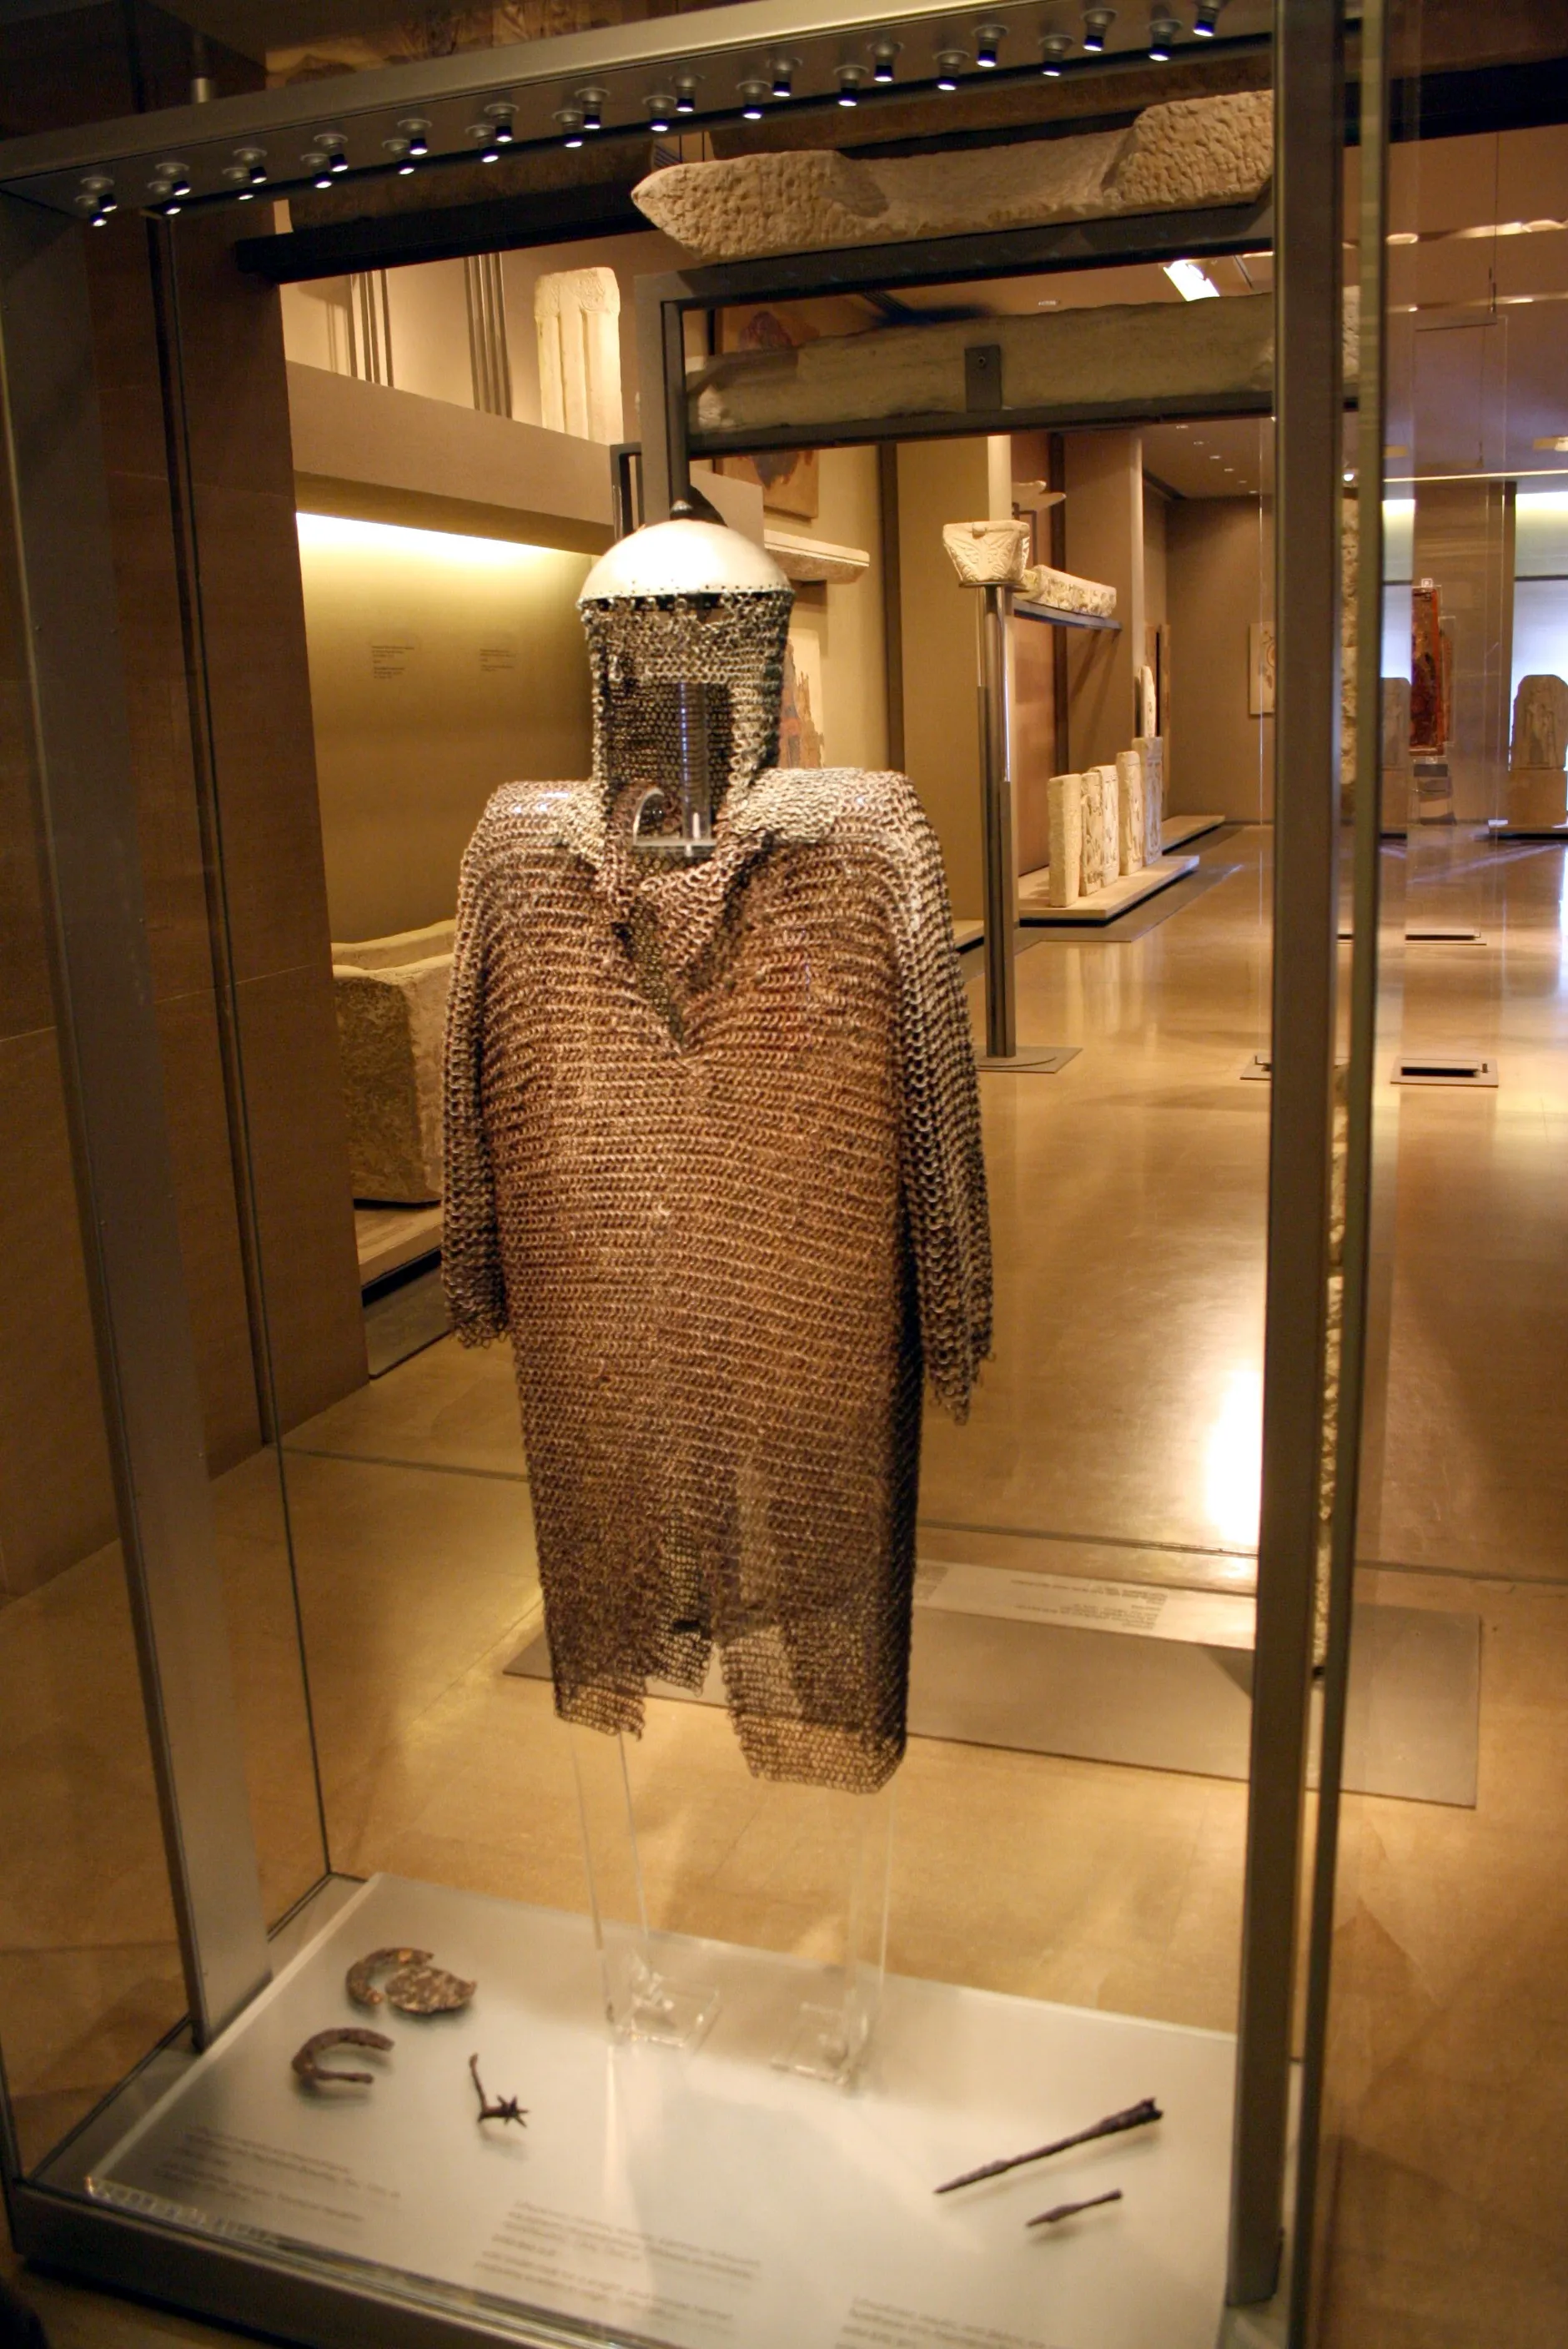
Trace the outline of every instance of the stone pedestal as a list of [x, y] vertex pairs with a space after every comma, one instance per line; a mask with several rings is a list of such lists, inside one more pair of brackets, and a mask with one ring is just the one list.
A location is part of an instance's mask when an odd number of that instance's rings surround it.
[[1568, 776], [1562, 766], [1536, 764], [1511, 769], [1507, 781], [1507, 820], [1511, 827], [1535, 829], [1555, 827], [1568, 823]]

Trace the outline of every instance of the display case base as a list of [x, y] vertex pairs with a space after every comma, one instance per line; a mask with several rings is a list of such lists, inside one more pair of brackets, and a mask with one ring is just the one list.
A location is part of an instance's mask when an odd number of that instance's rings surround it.
[[1161, 854], [1168, 854], [1223, 826], [1230, 819], [1219, 813], [1179, 813], [1166, 815], [1161, 822]]
[[[265, 2262], [329, 2263], [380, 2300], [456, 2307], [502, 2339], [531, 2339], [530, 2310], [682, 2349], [954, 2349], [983, 2337], [1040, 2349], [1212, 2349], [1222, 2307], [1233, 2057], [1231, 2036], [891, 1975], [871, 2053], [851, 2093], [779, 2067], [772, 2059], [820, 1970], [797, 1960], [722, 1943], [698, 1945], [723, 1998], [713, 2033], [696, 2055], [613, 2040], [605, 2029], [589, 1920], [388, 1876], [374, 1877], [118, 2143], [106, 2114], [84, 2153], [102, 2215], [165, 2224]], [[346, 2000], [344, 1971], [370, 1948], [416, 1942], [479, 1982], [470, 2008], [441, 2018], [375, 2017], [394, 2044], [366, 2089], [307, 2090], [291, 2074], [291, 2054], [314, 2032], [366, 2018]], [[1168, 2116], [1135, 2139], [1106, 2140], [941, 2201], [939, 2181], [1152, 2095]], [[1041, 2209], [1117, 2187], [1125, 2199], [1041, 2234], [1025, 2225]], [[519, 2098], [527, 2127], [480, 2121], [467, 2059], [476, 2050], [488, 2094]]]
[[1021, 877], [1017, 895], [1018, 922], [1031, 927], [1103, 927], [1198, 868], [1197, 856], [1165, 856], [1137, 873], [1126, 874], [1065, 907], [1047, 904], [1047, 868]]

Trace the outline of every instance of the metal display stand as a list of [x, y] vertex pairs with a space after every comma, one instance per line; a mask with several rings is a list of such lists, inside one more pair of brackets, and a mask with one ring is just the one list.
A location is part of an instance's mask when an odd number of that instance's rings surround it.
[[[683, 1932], [661, 1930], [650, 1912], [626, 1739], [575, 1725], [570, 1731], [594, 1937], [602, 1971], [605, 2017], [615, 2037], [689, 2050], [699, 2047], [719, 2014], [722, 1992], [710, 1964], [711, 1945]], [[881, 2007], [885, 1976], [893, 1799], [892, 1782], [873, 1795], [850, 1795], [817, 1788], [816, 1812], [824, 1825], [836, 1808], [847, 1828], [843, 1878], [828, 1920], [835, 1945], [822, 1992], [797, 2006], [777, 2042], [772, 2058], [775, 2067], [847, 2086], [867, 2054]]]
[[1055, 1074], [1073, 1057], [1073, 1047], [1019, 1047], [1016, 1035], [1015, 934], [1017, 926], [1016, 827], [1011, 768], [1009, 622], [1014, 616], [1064, 626], [1116, 631], [1120, 623], [1097, 616], [1065, 612], [1017, 596], [1008, 585], [984, 585], [978, 609], [981, 774], [985, 897], [984, 947], [985, 979], [986, 1051], [976, 1062], [982, 1071]]

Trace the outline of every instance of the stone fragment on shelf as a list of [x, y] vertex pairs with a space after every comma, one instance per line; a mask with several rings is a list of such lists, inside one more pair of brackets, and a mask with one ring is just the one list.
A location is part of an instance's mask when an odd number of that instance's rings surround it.
[[760, 154], [666, 166], [637, 184], [633, 199], [648, 220], [707, 261], [954, 235], [1075, 220], [1246, 202], [1260, 196], [1272, 172], [1272, 95], [1262, 90], [1162, 103], [1144, 109], [1131, 128], [975, 150], [871, 161], [821, 150]]
[[1028, 600], [1059, 610], [1108, 618], [1116, 616], [1117, 590], [1107, 584], [1092, 581], [1043, 565], [1032, 565], [1024, 574], [1020, 590]]
[[1025, 599], [1059, 610], [1109, 617], [1115, 616], [1117, 597], [1114, 587], [1042, 565], [1025, 564], [1031, 528], [1026, 521], [992, 519], [944, 525], [944, 545], [962, 583], [968, 585], [1013, 585]]
[[1146, 109], [1131, 127], [1111, 177], [1117, 210], [1131, 212], [1195, 209], [1241, 201], [1262, 191], [1273, 171], [1273, 94], [1257, 90], [1170, 102]]
[[1031, 534], [1028, 522], [1016, 519], [991, 519], [946, 524], [943, 531], [944, 545], [962, 583], [968, 585], [1019, 585], [1026, 576], [1025, 554]]
[[849, 585], [857, 583], [870, 569], [871, 556], [869, 551], [811, 539], [768, 526], [764, 530], [764, 545], [788, 578], [798, 584]]
[[974, 422], [965, 392], [965, 352], [974, 346], [998, 348], [1007, 407], [1067, 412], [1111, 404], [1130, 409], [1152, 401], [1166, 409], [1189, 400], [1267, 402], [1274, 374], [1274, 297], [1256, 294], [1198, 303], [1111, 304], [1037, 315], [872, 329], [778, 349], [722, 354], [699, 365], [687, 377], [692, 429], [701, 435], [788, 427], [799, 429], [889, 417], [949, 415]]
[[1078, 773], [1066, 773], [1051, 777], [1047, 782], [1048, 872], [1046, 895], [1048, 906], [1068, 907], [1078, 902], [1080, 892], [1083, 854], [1083, 778]]

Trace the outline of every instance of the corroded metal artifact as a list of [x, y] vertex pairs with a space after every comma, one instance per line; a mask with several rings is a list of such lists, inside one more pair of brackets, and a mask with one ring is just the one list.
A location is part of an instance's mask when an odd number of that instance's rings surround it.
[[387, 1978], [385, 1987], [387, 2002], [402, 2012], [414, 2015], [425, 2015], [459, 2011], [469, 2003], [477, 1986], [476, 1981], [463, 1979], [434, 1964], [422, 1961], [404, 1966]]
[[350, 1998], [362, 2006], [372, 2007], [384, 2003], [384, 1992], [373, 1985], [373, 1976], [386, 1968], [400, 1968], [411, 1964], [428, 1962], [433, 1954], [429, 1951], [409, 1948], [387, 1948], [374, 1951], [350, 1967], [346, 1977], [346, 1985]]
[[1030, 2228], [1051, 2225], [1084, 2211], [1110, 2203], [1119, 2202], [1123, 2199], [1122, 2190], [1116, 2189], [1086, 2199], [1056, 2206], [1026, 2222]]
[[329, 2049], [339, 2046], [359, 2047], [384, 2052], [391, 2051], [394, 2042], [385, 2034], [360, 2027], [338, 2027], [319, 2032], [305, 2042], [292, 2058], [292, 2069], [310, 2087], [329, 2084], [373, 2085], [376, 2075], [369, 2071], [326, 2070], [321, 2067], [318, 2058]]
[[[434, 1964], [431, 1951], [412, 1948], [387, 1948], [373, 1952], [349, 1968], [345, 1982], [350, 1998], [364, 2007], [388, 2003], [402, 2012], [419, 2016], [457, 2011], [467, 2005], [478, 1985]], [[372, 1977], [388, 1968], [392, 1969], [381, 1988], [376, 1986]]]
[[477, 2053], [469, 2056], [469, 2066], [480, 2101], [479, 2122], [499, 2120], [504, 2123], [515, 2121], [520, 2127], [527, 2127], [527, 2113], [515, 2096], [491, 2100], [484, 2090], [478, 2070]]
[[1052, 2156], [1077, 2146], [1146, 2126], [1162, 2118], [1161, 2111], [1154, 2098], [1148, 2098], [1125, 2110], [1108, 2116], [1083, 2130], [1017, 2156], [997, 2160], [952, 2179], [934, 2189], [938, 2194], [944, 2194]]

